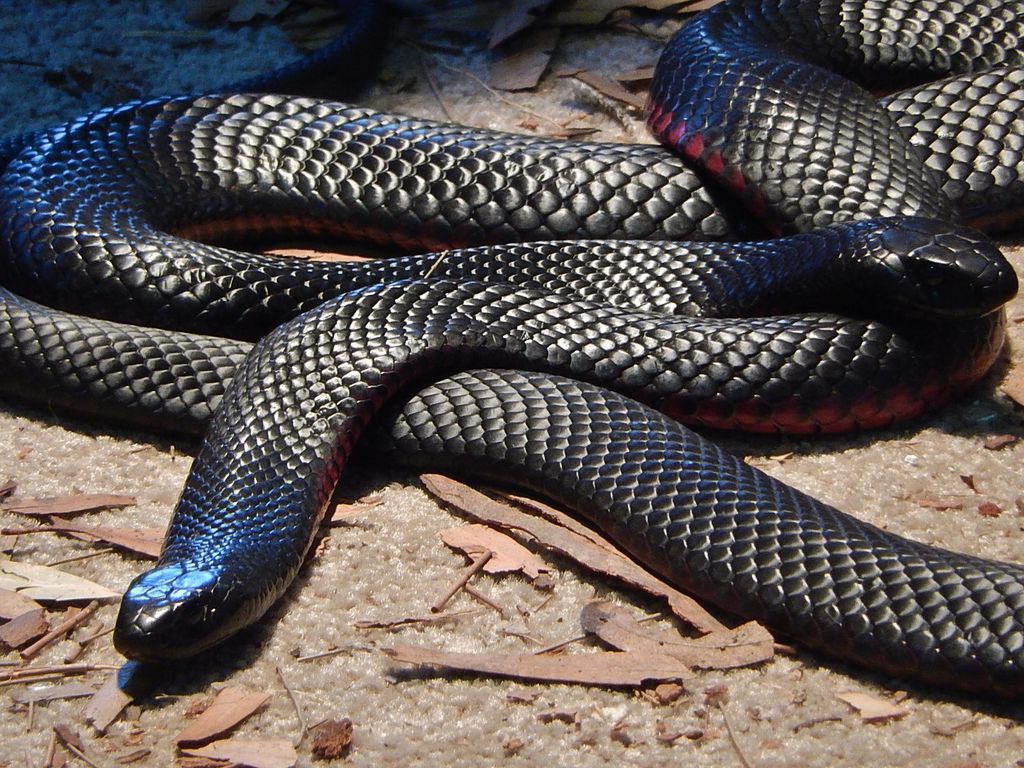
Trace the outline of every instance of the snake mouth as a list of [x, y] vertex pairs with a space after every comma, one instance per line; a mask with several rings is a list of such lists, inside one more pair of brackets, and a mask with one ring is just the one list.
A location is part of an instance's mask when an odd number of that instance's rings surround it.
[[214, 646], [250, 623], [248, 603], [232, 585], [232, 579], [214, 571], [182, 563], [158, 567], [141, 575], [132, 582], [122, 599], [114, 634], [114, 646], [128, 659], [147, 662], [168, 662], [191, 657]]

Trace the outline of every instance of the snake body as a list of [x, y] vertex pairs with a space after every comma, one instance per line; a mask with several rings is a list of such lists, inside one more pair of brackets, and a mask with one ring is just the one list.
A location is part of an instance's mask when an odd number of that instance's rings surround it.
[[[679, 315], [771, 308], [796, 291], [750, 249], [730, 262], [734, 278], [666, 279], [666, 260], [718, 260], [718, 248], [632, 244], [634, 285], [614, 285], [622, 257], [595, 256], [591, 279], [545, 277], [580, 256], [576, 245], [508, 246], [490, 267], [469, 250], [454, 259], [461, 280], [421, 280], [427, 260], [412, 258], [356, 276], [314, 265], [286, 266], [268, 257], [247, 258], [167, 234], [230, 236], [260, 220], [276, 233], [294, 228], [413, 248], [557, 237], [734, 238], [735, 190], [771, 233], [889, 215], [952, 218], [955, 203], [976, 219], [992, 219], [987, 188], [1004, 204], [1020, 191], [1018, 132], [984, 133], [1008, 150], [998, 169], [949, 149], [965, 128], [944, 131], [937, 117], [906, 137], [846, 80], [825, 92], [788, 46], [811, 30], [831, 30], [826, 41], [855, 51], [844, 10], [859, 11], [856, 29], [894, 32], [898, 56], [915, 76], [936, 66], [918, 61], [934, 41], [907, 35], [933, 3], [893, 4], [888, 13], [860, 3], [761, 3], [756, 6], [783, 26], [743, 19], [754, 6], [729, 2], [688, 26], [659, 69], [650, 119], [664, 139], [704, 165], [696, 172], [660, 148], [565, 144], [442, 125], [301, 98], [238, 95], [160, 99], [105, 110], [38, 135], [7, 165], [0, 202], [5, 287], [0, 300], [0, 356], [14, 367], [4, 386], [20, 394], [50, 394], [78, 406], [81, 393], [155, 423], [214, 421], [180, 500], [158, 566], [132, 583], [122, 604], [115, 641], [131, 657], [160, 661], [201, 651], [257, 619], [292, 581], [332, 488], [372, 415], [418, 384], [466, 367], [511, 365], [584, 379], [589, 385], [514, 373], [458, 375], [409, 400], [389, 439], [395, 446], [470, 455], [483, 472], [547, 491], [591, 518], [657, 571], [726, 608], [757, 616], [809, 645], [886, 670], [967, 688], [1018, 694], [1024, 665], [1024, 581], [1020, 569], [926, 547], [861, 524], [733, 460], [680, 426], [594, 384], [625, 392], [672, 415], [716, 426], [817, 431], [879, 425], [939, 403], [984, 374], [1002, 345], [1003, 319], [994, 309], [1016, 289], [1012, 272], [977, 235], [918, 219], [846, 225], [801, 236], [799, 252], [813, 254], [815, 241], [884, 255], [858, 261], [853, 273], [902, 297], [909, 318], [814, 315], [733, 319], [655, 317], [578, 298], [580, 289], [632, 307], [670, 303]], [[956, 13], [976, 13], [994, 43], [972, 53], [954, 45], [946, 72], [1003, 62], [988, 110], [1018, 119], [1020, 2], [948, 2]], [[736, 129], [753, 162], [720, 144], [717, 129], [663, 90], [698, 70], [682, 48], [712, 57], [710, 103], [755, 120]], [[233, 334], [262, 340], [255, 346], [195, 334], [218, 332], [229, 313], [242, 317]], [[961, 77], [933, 87], [932, 95], [963, 93], [983, 81]], [[735, 43], [751, 60], [742, 69], [713, 62]], [[820, 300], [816, 259], [793, 269]], [[92, 319], [58, 313], [33, 303], [32, 298], [99, 315]], [[757, 288], [748, 304], [720, 300], [745, 283]], [[132, 331], [118, 323], [139, 322], [185, 329]], [[892, 102], [923, 113], [912, 95]], [[527, 286], [499, 282], [525, 272]], [[756, 116], [781, 113], [781, 126]]]

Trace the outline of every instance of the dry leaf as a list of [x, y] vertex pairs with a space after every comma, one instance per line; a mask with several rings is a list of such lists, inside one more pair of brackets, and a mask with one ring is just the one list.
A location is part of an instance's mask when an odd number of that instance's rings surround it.
[[251, 768], [291, 768], [297, 763], [297, 753], [290, 741], [282, 739], [258, 740], [229, 739], [214, 742], [200, 748], [181, 749], [182, 755], [227, 761]]
[[492, 87], [503, 90], [512, 91], [534, 88], [547, 68], [560, 36], [559, 28], [550, 27], [531, 31], [502, 46], [501, 53], [491, 64], [488, 81]]
[[580, 717], [578, 710], [550, 710], [536, 714], [536, 719], [540, 722], [546, 724], [554, 722], [561, 722], [570, 725], [579, 725]]
[[119, 594], [93, 582], [52, 567], [35, 565], [7, 560], [0, 560], [0, 588], [10, 590], [44, 603], [50, 602], [61, 603], [93, 600], [104, 601], [118, 598]]
[[615, 12], [629, 8], [645, 8], [657, 11], [683, 4], [682, 11], [692, 13], [711, 7], [722, 0], [695, 0], [695, 2], [682, 4], [679, 0], [576, 0], [569, 8], [552, 16], [550, 22], [561, 25], [594, 25], [602, 23]]
[[998, 504], [989, 501], [979, 504], [977, 508], [980, 516], [992, 518], [999, 517], [1002, 513], [1002, 509]]
[[608, 77], [591, 71], [581, 71], [575, 74], [575, 78], [588, 85], [607, 97], [628, 105], [638, 110], [644, 110], [646, 96], [634, 93], [626, 88], [619, 82]]
[[901, 718], [908, 714], [906, 710], [901, 709], [887, 701], [861, 692], [841, 692], [834, 695], [839, 699], [854, 708], [865, 722], [881, 722]]
[[470, 524], [446, 530], [441, 532], [441, 539], [448, 546], [463, 552], [473, 559], [490, 550], [492, 555], [483, 566], [484, 571], [495, 574], [521, 571], [531, 579], [537, 578], [541, 573], [550, 571], [549, 567], [535, 555], [514, 539], [487, 526], [478, 524]]
[[312, 729], [313, 737], [312, 754], [319, 759], [336, 759], [342, 757], [348, 750], [352, 742], [353, 734], [353, 723], [348, 717], [341, 720], [326, 720]]
[[252, 691], [239, 687], [228, 687], [219, 692], [211, 705], [189, 725], [177, 735], [176, 742], [181, 746], [196, 746], [204, 744], [229, 732], [263, 706], [270, 698], [272, 694]]
[[9, 648], [20, 648], [33, 642], [46, 634], [50, 629], [45, 610], [41, 608], [36, 608], [28, 611], [16, 617], [0, 627], [0, 644], [4, 645]]
[[625, 651], [668, 654], [687, 666], [705, 669], [725, 669], [752, 665], [770, 660], [774, 654], [774, 641], [769, 632], [756, 622], [748, 622], [735, 629], [710, 633], [698, 638], [686, 638], [674, 630], [655, 630], [642, 625], [625, 609], [606, 601], [593, 601], [586, 605], [581, 614], [581, 624], [584, 631], [596, 635], [612, 647]]
[[976, 493], [978, 493], [976, 486], [975, 479], [973, 475], [969, 474], [970, 475], [960, 475], [960, 480], [971, 490]]
[[674, 702], [681, 698], [686, 692], [685, 687], [677, 683], [663, 683], [656, 686], [653, 693], [658, 703], [662, 705], [666, 705]]
[[41, 607], [38, 603], [23, 595], [17, 593], [8, 589], [0, 589], [0, 620], [8, 621], [27, 612]]
[[554, 524], [533, 514], [526, 514], [494, 500], [467, 486], [442, 475], [426, 474], [420, 476], [426, 490], [443, 502], [469, 517], [500, 528], [521, 531], [533, 537], [540, 546], [571, 558], [590, 570], [615, 578], [624, 583], [665, 599], [676, 616], [700, 632], [728, 630], [694, 600], [654, 576], [619, 552], [608, 542], [569, 516], [543, 504], [531, 501], [531, 511], [544, 510], [545, 515], [558, 519], [559, 523]]
[[228, 13], [227, 20], [232, 23], [243, 23], [251, 21], [256, 18], [262, 16], [273, 18], [280, 14], [289, 4], [291, 0], [238, 0]]
[[1024, 363], [1018, 363], [1013, 366], [1001, 385], [1001, 390], [1019, 406], [1024, 406]]
[[444, 669], [534, 680], [608, 686], [635, 686], [650, 682], [683, 680], [687, 672], [677, 660], [666, 655], [622, 652], [546, 655], [527, 654], [453, 653], [402, 645], [384, 651], [395, 661], [437, 667]]
[[125, 508], [136, 504], [136, 499], [132, 496], [109, 494], [77, 494], [68, 496], [40, 499], [31, 499], [15, 502], [6, 502], [0, 506], [0, 510], [33, 516], [48, 515], [63, 516], [106, 509]]
[[511, 703], [530, 704], [534, 702], [539, 698], [541, 694], [535, 691], [514, 691], [506, 693], [505, 699]]
[[159, 556], [166, 528], [133, 528], [102, 526], [90, 526], [53, 519], [51, 524], [30, 529], [22, 529], [18, 531], [19, 535], [50, 532], [65, 535], [88, 542], [99, 541], [150, 559], [155, 559]]
[[152, 750], [148, 748], [140, 748], [121, 755], [116, 758], [118, 763], [122, 765], [130, 765], [146, 758], [151, 754]]
[[959, 510], [963, 508], [963, 501], [951, 498], [940, 498], [932, 499], [920, 498], [910, 499], [920, 507], [942, 511]]
[[505, 10], [495, 23], [491, 31], [489, 43], [489, 48], [493, 49], [531, 25], [538, 19], [543, 11], [551, 4], [552, 0], [514, 0]]
[[998, 450], [1015, 444], [1021, 440], [1020, 436], [1009, 434], [1003, 434], [988, 438], [983, 444], [983, 447], [988, 450]]
[[24, 690], [12, 693], [11, 697], [16, 701], [22, 704], [36, 703], [62, 699], [77, 698], [94, 695], [96, 691], [92, 686], [79, 682], [71, 682], [65, 684], [40, 687], [30, 687]]
[[120, 672], [114, 672], [106, 680], [99, 690], [97, 690], [85, 707], [83, 714], [83, 720], [90, 725], [99, 733], [104, 733], [109, 726], [133, 700], [132, 695], [121, 688], [120, 681]]
[[185, 18], [190, 23], [196, 23], [205, 22], [210, 20], [219, 14], [230, 9], [235, 4], [236, 0], [188, 0], [186, 8], [186, 13]]

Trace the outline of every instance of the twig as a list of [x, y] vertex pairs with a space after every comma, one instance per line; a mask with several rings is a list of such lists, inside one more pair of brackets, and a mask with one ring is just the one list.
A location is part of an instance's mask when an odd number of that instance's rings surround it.
[[87, 757], [83, 751], [71, 744], [65, 741], [64, 745], [67, 750], [84, 762], [91, 768], [102, 768], [99, 765]]
[[307, 732], [307, 728], [304, 715], [300, 705], [294, 693], [285, 678], [279, 666], [275, 670], [293, 705], [300, 728], [299, 736], [293, 740], [293, 745], [297, 748], [304, 738]]
[[30, 646], [21, 651], [22, 658], [26, 660], [32, 659], [44, 648], [84, 621], [99, 609], [99, 602], [93, 601], [80, 611], [65, 620]]
[[0, 673], [0, 684], [5, 681], [25, 679], [38, 675], [54, 675], [63, 676], [89, 673], [94, 671], [119, 670], [121, 665], [99, 664], [75, 664], [73, 665], [52, 665], [36, 667], [22, 667], [14, 671]]
[[83, 653], [87, 646], [99, 638], [112, 633], [115, 628], [114, 626], [106, 627], [101, 623], [96, 631], [92, 634], [81, 639], [76, 640], [77, 647], [66, 655], [64, 661], [69, 664], [74, 662]]
[[438, 103], [448, 122], [455, 122], [451, 111], [446, 101], [441, 94], [436, 82], [426, 64], [426, 56], [421, 50], [419, 53], [419, 62], [426, 81], [434, 97]]
[[438, 256], [424, 275], [422, 279], [429, 279], [448, 255], [451, 251], [446, 249], [438, 254]]
[[49, 766], [53, 765], [56, 748], [57, 738], [57, 734], [55, 730], [51, 730], [51, 735], [47, 749], [44, 765]]
[[503, 618], [507, 618], [507, 610], [479, 591], [467, 583], [463, 588], [465, 592], [475, 599], [499, 613]]
[[725, 707], [721, 703], [718, 707], [722, 714], [726, 729], [739, 759], [744, 768], [752, 768], [752, 765], [742, 749], [738, 741]]
[[92, 552], [47, 563], [50, 568], [69, 563], [81, 561], [110, 554], [114, 552], [113, 548], [109, 547]]
[[474, 559], [471, 564], [456, 581], [430, 608], [431, 612], [438, 613], [444, 608], [454, 595], [466, 585], [470, 578], [480, 571], [491, 558], [494, 554], [489, 550], [485, 550], [478, 558]]
[[503, 95], [470, 71], [449, 64], [436, 56], [429, 54], [412, 42], [406, 43], [418, 50], [421, 56], [430, 58], [436, 64], [450, 71], [457, 73], [474, 81], [496, 99], [515, 109], [530, 115], [551, 125], [560, 133], [564, 133], [566, 129], [564, 125], [518, 102]]
[[303, 656], [296, 657], [296, 662], [306, 662], [319, 659], [332, 657], [338, 655], [349, 652], [351, 648], [346, 647], [342, 648], [336, 648], [331, 650]]

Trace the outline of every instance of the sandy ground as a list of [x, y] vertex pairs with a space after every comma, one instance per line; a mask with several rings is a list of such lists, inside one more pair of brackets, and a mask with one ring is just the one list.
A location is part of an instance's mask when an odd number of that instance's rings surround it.
[[[31, 716], [9, 697], [17, 688], [0, 689], [0, 765], [41, 766], [53, 724], [69, 723], [80, 731], [96, 764], [109, 765], [139, 744], [152, 750], [144, 765], [173, 764], [173, 735], [182, 727], [185, 711], [211, 691], [230, 684], [272, 692], [271, 704], [238, 731], [245, 738], [293, 738], [300, 730], [282, 679], [292, 688], [309, 722], [349, 716], [355, 724], [352, 765], [707, 765], [1008, 766], [1024, 757], [1023, 709], [911, 687], [805, 653], [780, 657], [763, 668], [701, 674], [677, 703], [658, 707], [636, 692], [428, 675], [403, 676], [379, 649], [400, 642], [461, 651], [526, 651], [577, 635], [579, 609], [594, 594], [609, 596], [643, 613], [660, 607], [556, 561], [553, 597], [514, 577], [480, 579], [478, 587], [511, 612], [511, 620], [483, 608], [443, 626], [412, 626], [398, 631], [358, 630], [354, 622], [420, 616], [466, 562], [442, 545], [436, 533], [460, 522], [428, 500], [413, 478], [382, 469], [348, 481], [348, 492], [380, 491], [384, 503], [332, 533], [322, 552], [261, 629], [184, 668], [163, 670], [156, 689], [100, 737], [82, 723], [82, 699], [38, 705]], [[997, 451], [983, 449], [984, 439], [997, 434], [1024, 434], [1018, 412], [999, 390], [1000, 372], [984, 386], [942, 413], [900, 429], [830, 440], [732, 439], [729, 444], [786, 481], [871, 521], [922, 540], [993, 558], [1024, 560], [1014, 501], [1023, 494], [1018, 477], [1024, 443]], [[293, 54], [274, 28], [215, 30], [187, 26], [176, 2], [85, 0], [73, 3], [36, 0], [1, 16], [0, 135], [72, 117], [88, 108], [132, 96], [199, 87], [238, 78]], [[135, 495], [137, 507], [88, 517], [93, 524], [161, 525], [168, 519], [196, 446], [55, 416], [39, 408], [0, 401], [0, 481], [15, 480], [22, 498], [96, 491]], [[560, 121], [573, 114], [612, 141], [643, 135], [639, 123], [621, 124], [594, 109], [565, 81], [549, 77], [537, 91], [515, 96], [522, 108], [501, 101], [465, 75], [433, 63], [428, 67], [454, 120], [514, 130], [536, 112]], [[654, 61], [659, 41], [627, 31], [578, 32], [562, 37], [555, 65], [619, 72]], [[396, 43], [368, 104], [434, 118], [445, 117], [409, 47]], [[0, 538], [6, 556], [42, 565], [93, 552], [93, 547], [44, 535]], [[109, 554], [66, 564], [66, 569], [119, 590], [145, 565], [140, 560]], [[904, 718], [867, 725], [834, 694], [858, 690], [900, 702]], [[78, 95], [46, 83], [69, 65], [92, 73], [92, 86]], [[444, 53], [443, 62], [483, 73], [487, 57], [470, 49]], [[107, 637], [85, 655], [90, 664], [120, 663]], [[912, 499], [959, 496], [962, 510], [924, 509]], [[708, 706], [703, 691], [721, 683], [730, 693], [723, 708]], [[996, 517], [983, 517], [976, 507], [987, 500], [1007, 511]], [[689, 735], [665, 745], [655, 737], [661, 728]], [[295, 658], [337, 648], [344, 652], [307, 663]], [[58, 662], [68, 648], [57, 644], [39, 662]], [[624, 723], [631, 746], [612, 739], [612, 727]], [[543, 717], [552, 711], [575, 713], [575, 723]], [[1024, 344], [1019, 326], [1011, 325], [1012, 349]], [[109, 627], [116, 609], [107, 605], [98, 615]], [[453, 610], [481, 608], [462, 595]], [[308, 741], [299, 747], [301, 765], [311, 763]], [[1024, 301], [1011, 305], [1010, 317], [1024, 317]], [[526, 704], [512, 701], [509, 694], [528, 694]], [[973, 475], [977, 495], [960, 479]], [[1024, 260], [1019, 250], [1013, 257], [1019, 272]], [[102, 673], [85, 678], [99, 686]], [[418, 24], [402, 30], [415, 37]]]

